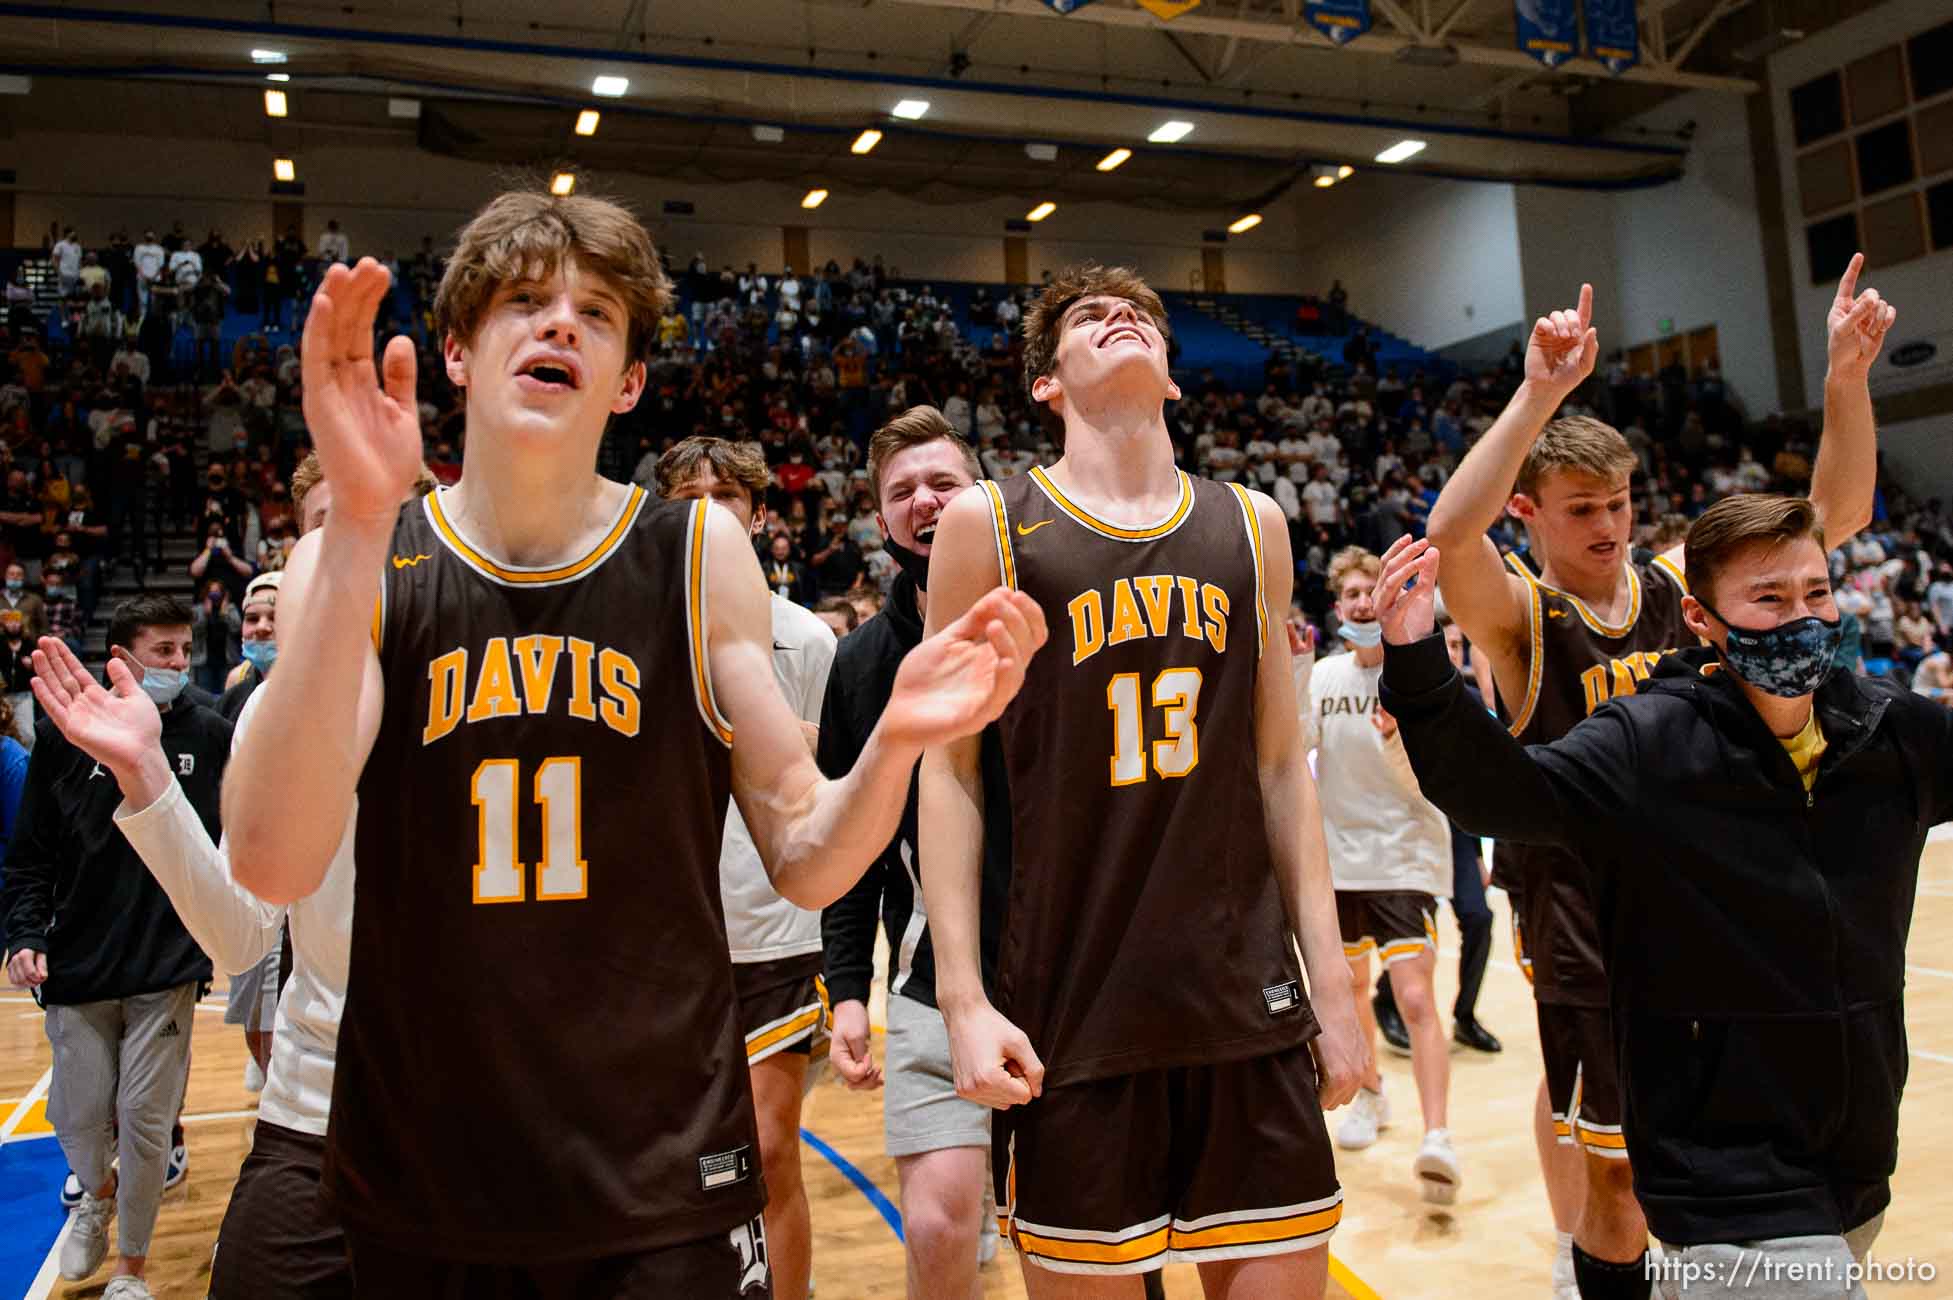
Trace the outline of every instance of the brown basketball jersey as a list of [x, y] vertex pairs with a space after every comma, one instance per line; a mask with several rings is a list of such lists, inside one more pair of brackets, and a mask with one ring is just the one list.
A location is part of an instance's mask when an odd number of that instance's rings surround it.
[[717, 867], [730, 785], [730, 728], [714, 706], [705, 658], [705, 501], [658, 503], [634, 487], [607, 536], [581, 561], [548, 569], [512, 569], [485, 556], [444, 515], [444, 489], [402, 509], [373, 632], [387, 689], [381, 725], [358, 787], [356, 900], [347, 997], [340, 1036], [324, 1179], [348, 1224], [418, 1255], [502, 1263], [581, 1259], [650, 1249], [732, 1230], [763, 1207], [745, 1053], [736, 1015]]
[[1260, 531], [1246, 490], [1180, 474], [1181, 500], [1165, 519], [1142, 529], [1109, 525], [1068, 500], [1048, 475], [1036, 469], [1001, 483], [985, 481], [1003, 580], [1040, 602], [1052, 633], [1000, 723], [1012, 812], [1014, 868], [997, 978], [997, 1004], [1030, 1038], [1054, 1085], [1156, 1069], [1251, 1058], [1300, 1045], [1316, 1033], [1271, 859], [1259, 781], [1254, 709], [1264, 625]]
[[[1507, 555], [1508, 566], [1527, 583], [1529, 594], [1529, 671], [1526, 695], [1515, 705], [1500, 699], [1500, 711], [1514, 736], [1525, 744], [1544, 744], [1560, 738], [1612, 696], [1632, 693], [1664, 653], [1697, 643], [1682, 621], [1681, 598], [1688, 591], [1683, 573], [1665, 557], [1629, 562], [1629, 605], [1619, 626], [1606, 624], [1581, 599], [1541, 582], [1516, 555]], [[1494, 854], [1496, 883], [1514, 892], [1550, 890], [1553, 912], [1547, 933], [1527, 935], [1535, 995], [1542, 1002], [1605, 1007], [1607, 998], [1597, 926], [1582, 864], [1560, 850], [1501, 841]]]

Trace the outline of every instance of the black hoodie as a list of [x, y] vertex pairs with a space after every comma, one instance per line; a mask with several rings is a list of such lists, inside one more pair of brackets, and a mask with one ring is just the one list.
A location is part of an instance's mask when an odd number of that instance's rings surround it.
[[[935, 1008], [933, 952], [919, 886], [916, 778], [913, 774], [899, 832], [854, 888], [823, 911], [824, 976], [832, 1003], [868, 999], [876, 924], [883, 923], [891, 949], [890, 991]], [[838, 778], [852, 767], [887, 704], [903, 657], [924, 635], [913, 578], [899, 575], [881, 612], [840, 641], [829, 677], [820, 728], [817, 759], [825, 775]], [[1012, 829], [1007, 784], [1000, 743], [994, 724], [982, 733], [980, 755], [986, 797], [980, 921], [981, 960], [986, 988], [995, 970], [997, 948], [1008, 897]]]
[[1903, 1015], [1904, 961], [1921, 854], [1929, 827], [1953, 816], [1953, 711], [1890, 682], [1833, 671], [1815, 694], [1816, 713], [1827, 744], [1812, 790], [1711, 649], [1669, 654], [1635, 694], [1611, 700], [1554, 744], [1524, 748], [1463, 692], [1439, 637], [1387, 650], [1382, 688], [1426, 797], [1475, 833], [1566, 848], [1589, 867], [1602, 939], [1636, 1193], [1658, 1238], [1681, 1245], [1847, 1232], [1886, 1208], [1896, 1156], [1898, 1107], [1908, 1065]]

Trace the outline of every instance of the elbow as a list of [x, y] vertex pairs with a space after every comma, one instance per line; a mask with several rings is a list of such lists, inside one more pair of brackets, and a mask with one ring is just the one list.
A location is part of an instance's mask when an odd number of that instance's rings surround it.
[[324, 872], [305, 869], [303, 850], [264, 827], [252, 826], [248, 820], [229, 828], [230, 867], [233, 881], [262, 901], [273, 906], [286, 906], [301, 900], [315, 888]]

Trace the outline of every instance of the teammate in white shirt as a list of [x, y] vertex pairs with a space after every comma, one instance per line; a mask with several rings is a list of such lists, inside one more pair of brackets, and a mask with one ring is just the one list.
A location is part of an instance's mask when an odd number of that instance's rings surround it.
[[1336, 1132], [1337, 1144], [1353, 1151], [1371, 1145], [1389, 1118], [1375, 1057], [1376, 1024], [1369, 998], [1373, 950], [1390, 971], [1393, 990], [1411, 1039], [1413, 1068], [1421, 1103], [1425, 1135], [1412, 1169], [1425, 1199], [1441, 1205], [1455, 1201], [1461, 1174], [1448, 1129], [1449, 1044], [1436, 1007], [1433, 984], [1436, 960], [1435, 898], [1449, 895], [1453, 867], [1448, 822], [1421, 794], [1393, 720], [1380, 709], [1378, 689], [1384, 654], [1372, 594], [1382, 566], [1374, 554], [1353, 546], [1336, 554], [1327, 571], [1341, 634], [1350, 652], [1296, 667], [1306, 678], [1304, 734], [1317, 748], [1317, 780], [1345, 953], [1369, 1051], [1369, 1075]]
[[[758, 1129], [760, 1166], [766, 1183], [765, 1236], [777, 1296], [802, 1297], [808, 1293], [812, 1247], [810, 1210], [800, 1169], [800, 1116], [813, 1062], [825, 1060], [830, 1017], [822, 970], [821, 917], [784, 900], [773, 888], [754, 842], [734, 803], [727, 813], [720, 863], [721, 889]], [[765, 532], [766, 516], [761, 504], [771, 475], [758, 446], [697, 435], [681, 441], [659, 459], [654, 473], [657, 492], [666, 499], [708, 499], [727, 509], [755, 537]], [[787, 701], [800, 719], [812, 750], [836, 647], [836, 635], [817, 614], [774, 593], [771, 598], [774, 673]]]

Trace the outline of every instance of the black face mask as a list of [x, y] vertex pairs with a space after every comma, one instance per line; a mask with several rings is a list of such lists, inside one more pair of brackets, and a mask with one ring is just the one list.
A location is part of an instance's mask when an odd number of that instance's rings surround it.
[[902, 571], [914, 581], [918, 589], [926, 591], [930, 562], [929, 557], [917, 553], [895, 542], [891, 536], [884, 540], [884, 549], [895, 559]]

